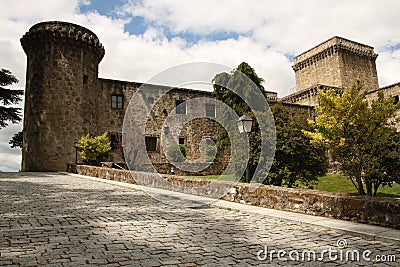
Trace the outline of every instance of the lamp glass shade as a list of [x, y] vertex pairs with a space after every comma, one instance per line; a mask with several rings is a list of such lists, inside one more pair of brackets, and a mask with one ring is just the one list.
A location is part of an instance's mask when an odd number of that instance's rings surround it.
[[250, 133], [251, 131], [253, 120], [249, 117], [245, 115], [243, 116], [242, 116], [238, 119], [237, 124], [238, 128], [240, 133], [247, 132], [245, 133]]

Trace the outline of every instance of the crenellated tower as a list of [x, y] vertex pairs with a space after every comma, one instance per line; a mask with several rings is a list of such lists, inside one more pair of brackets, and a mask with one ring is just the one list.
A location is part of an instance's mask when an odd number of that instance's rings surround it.
[[21, 44], [27, 56], [27, 67], [24, 116], [24, 130], [22, 156], [22, 171], [56, 171], [65, 170], [68, 162], [73, 162], [75, 158], [74, 142], [81, 136], [88, 133], [97, 134], [98, 106], [98, 65], [105, 53], [104, 49], [97, 36], [91, 31], [81, 26], [65, 22], [51, 21], [37, 24], [31, 27], [29, 31], [21, 38]]

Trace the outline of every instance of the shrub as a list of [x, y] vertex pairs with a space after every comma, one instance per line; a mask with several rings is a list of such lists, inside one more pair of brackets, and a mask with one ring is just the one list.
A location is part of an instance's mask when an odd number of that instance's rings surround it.
[[181, 162], [185, 161], [186, 157], [186, 149], [184, 145], [172, 145], [167, 148], [167, 152], [166, 153], [168, 158], [170, 162]]
[[103, 133], [105, 134], [93, 137], [89, 134], [81, 137], [78, 141], [79, 150], [79, 154], [85, 164], [97, 165], [107, 157], [109, 156], [109, 152], [111, 149], [110, 143], [107, 136], [107, 133]]

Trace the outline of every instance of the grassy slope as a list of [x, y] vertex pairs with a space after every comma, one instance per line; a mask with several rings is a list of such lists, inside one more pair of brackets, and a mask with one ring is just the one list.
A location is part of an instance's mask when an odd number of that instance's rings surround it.
[[[322, 191], [336, 192], [349, 193], [347, 194], [357, 195], [357, 190], [349, 179], [345, 177], [337, 175], [331, 174], [319, 178], [319, 181], [318, 185], [314, 186], [314, 189]], [[400, 184], [395, 184], [391, 187], [387, 186], [383, 187], [381, 186], [378, 190], [378, 196], [393, 197], [400, 197]], [[198, 178], [217, 179], [235, 181], [233, 175], [222, 175], [221, 177], [218, 175], [210, 175], [208, 176], [194, 176]]]
[[[319, 178], [319, 182], [317, 186], [314, 186], [314, 190], [315, 189], [323, 191], [336, 192], [340, 192], [353, 194], [357, 194], [357, 190], [352, 183], [347, 177], [340, 176], [338, 175], [330, 174]], [[379, 196], [396, 197], [400, 197], [400, 184], [395, 184], [391, 187], [387, 186], [383, 187], [379, 187], [377, 195]]]

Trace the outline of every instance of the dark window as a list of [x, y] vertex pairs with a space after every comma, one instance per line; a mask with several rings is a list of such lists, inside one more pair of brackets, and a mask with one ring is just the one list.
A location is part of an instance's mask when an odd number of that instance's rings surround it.
[[176, 100], [176, 114], [186, 114], [186, 102], [183, 100]]
[[394, 105], [396, 105], [399, 101], [399, 95], [398, 95], [394, 97]]
[[179, 145], [185, 145], [185, 138], [183, 137], [179, 137]]
[[153, 152], [156, 151], [157, 145], [157, 137], [154, 137], [146, 136], [145, 139], [146, 150], [149, 152]]
[[120, 150], [122, 147], [122, 133], [116, 133], [110, 132], [110, 137], [109, 135], [111, 150]]
[[206, 117], [215, 117], [215, 105], [213, 104], [206, 104], [205, 107]]
[[87, 84], [88, 80], [88, 75], [83, 75], [83, 84]]
[[123, 95], [112, 95], [112, 101], [111, 105], [113, 109], [123, 109]]
[[154, 98], [152, 97], [148, 97], [148, 102], [149, 104], [153, 104], [154, 102]]

